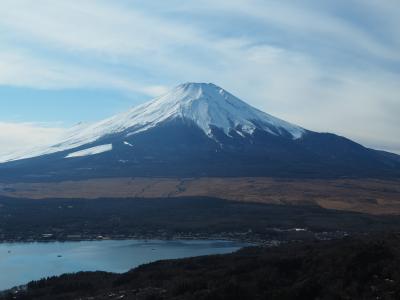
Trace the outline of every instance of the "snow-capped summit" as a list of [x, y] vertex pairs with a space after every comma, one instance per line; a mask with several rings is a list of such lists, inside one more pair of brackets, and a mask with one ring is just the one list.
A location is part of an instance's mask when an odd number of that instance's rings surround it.
[[153, 100], [133, 108], [127, 111], [96, 123], [90, 124], [81, 123], [68, 130], [67, 134], [55, 145], [45, 146], [22, 153], [15, 154], [0, 158], [2, 162], [54, 153], [79, 147], [85, 144], [94, 142], [105, 136], [125, 132], [126, 136], [131, 136], [149, 129], [169, 120], [180, 119], [188, 122], [192, 122], [196, 125], [209, 137], [213, 138], [213, 127], [222, 130], [228, 137], [234, 132], [241, 136], [250, 135], [257, 129], [265, 131], [273, 135], [284, 136], [294, 139], [300, 138], [305, 132], [303, 128], [289, 123], [267, 114], [249, 105], [215, 84], [209, 83], [185, 83], [176, 87], [168, 93]]
[[245, 133], [252, 134], [256, 128], [262, 129], [272, 134], [277, 135], [289, 134], [294, 138], [300, 138], [305, 131], [300, 127], [281, 120], [258, 110], [245, 103], [225, 90], [211, 83], [185, 83], [177, 87], [167, 94], [156, 99], [148, 104], [133, 110], [132, 113], [137, 122], [136, 115], [144, 113], [144, 117], [141, 121], [149, 122], [150, 125], [169, 118], [180, 118], [192, 121], [205, 132], [208, 136], [212, 136], [212, 126], [221, 129], [225, 134], [229, 136], [231, 131], [236, 131], [241, 134]]
[[[128, 111], [90, 126], [83, 130], [80, 135], [84, 136], [88, 140], [92, 141], [105, 134], [120, 132], [130, 129], [128, 134], [133, 134], [144, 131], [157, 125], [165, 121], [179, 118], [187, 121], [191, 121], [204, 131], [208, 136], [212, 136], [212, 126], [221, 129], [228, 137], [231, 131], [237, 131], [250, 134], [257, 128], [265, 130], [274, 135], [285, 135], [289, 134], [293, 138], [300, 138], [305, 131], [300, 127], [271, 116], [256, 109], [247, 104], [223, 89], [211, 83], [186, 83], [178, 86], [168, 93], [149, 102], [135, 107]], [[72, 133], [76, 136], [76, 132]]]

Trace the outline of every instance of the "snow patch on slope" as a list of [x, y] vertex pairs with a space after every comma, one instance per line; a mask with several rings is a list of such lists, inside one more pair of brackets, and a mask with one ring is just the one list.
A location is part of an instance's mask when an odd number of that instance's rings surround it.
[[94, 155], [106, 152], [111, 151], [113, 148], [112, 144], [105, 144], [107, 145], [102, 145], [82, 150], [68, 154], [65, 158], [69, 158], [82, 157]]
[[126, 141], [122, 142], [125, 143], [123, 144], [130, 147], [134, 147], [132, 146], [134, 145]]

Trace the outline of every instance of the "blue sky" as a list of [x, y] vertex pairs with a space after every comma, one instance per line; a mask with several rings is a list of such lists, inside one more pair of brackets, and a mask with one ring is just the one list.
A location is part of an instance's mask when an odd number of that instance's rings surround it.
[[93, 122], [122, 111], [135, 104], [149, 99], [147, 95], [137, 95], [133, 100], [129, 95], [116, 90], [96, 89], [77, 89], [55, 90], [41, 90], [30, 88], [4, 86], [0, 88], [0, 99], [5, 102], [0, 104], [5, 108], [0, 111], [0, 120], [4, 122], [30, 122], [67, 127], [82, 121], [87, 122]]
[[95, 0], [1, 0], [0, 8], [0, 153], [54, 140], [69, 126], [80, 121], [95, 121], [121, 111], [150, 99], [183, 82], [214, 82], [251, 104], [267, 112], [312, 130], [332, 132], [346, 136], [371, 147], [400, 152], [400, 3], [396, 0], [346, 0], [324, 1], [314, 0], [292, 1], [244, 0], [152, 1], [121, 0], [117, 1]]

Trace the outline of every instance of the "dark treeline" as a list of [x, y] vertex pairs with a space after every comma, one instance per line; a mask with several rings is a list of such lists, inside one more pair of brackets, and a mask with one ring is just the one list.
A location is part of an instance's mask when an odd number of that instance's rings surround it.
[[[180, 232], [187, 233], [215, 234], [235, 232], [240, 233], [246, 232], [269, 239], [278, 238], [284, 233], [271, 230], [271, 228], [305, 228], [312, 232], [334, 231], [359, 232], [365, 232], [389, 230], [400, 230], [400, 219], [396, 217], [373, 216], [359, 213], [344, 212], [328, 210], [313, 205], [295, 206], [272, 205], [232, 202], [209, 198], [125, 199], [71, 200], [29, 200], [0, 198], [0, 240], [14, 240], [41, 239], [43, 234], [52, 234], [54, 239], [63, 240], [72, 235], [91, 236], [101, 235], [116, 236], [125, 236], [141, 234], [148, 234], [155, 237], [162, 234], [168, 237]], [[307, 233], [302, 233], [305, 238]]]

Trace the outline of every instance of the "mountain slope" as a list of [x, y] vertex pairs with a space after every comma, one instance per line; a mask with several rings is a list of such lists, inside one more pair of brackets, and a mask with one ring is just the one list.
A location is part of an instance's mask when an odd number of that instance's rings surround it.
[[14, 154], [0, 158], [3, 162], [53, 153], [75, 148], [98, 140], [106, 136], [122, 133], [127, 137], [153, 128], [168, 121], [184, 120], [193, 123], [198, 127], [208, 136], [213, 138], [213, 127], [222, 130], [228, 137], [233, 133], [241, 136], [254, 134], [255, 129], [260, 129], [275, 135], [284, 135], [299, 139], [306, 131], [300, 127], [289, 123], [257, 110], [216, 85], [208, 84], [187, 83], [178, 86], [170, 92], [152, 101], [134, 108], [126, 112], [93, 124], [88, 125], [80, 124], [74, 127], [55, 145], [42, 147], [38, 149], [34, 149], [27, 152]]
[[55, 145], [43, 147], [3, 158], [0, 167], [0, 180], [75, 179], [95, 177], [136, 176], [258, 176], [322, 177], [355, 176], [375, 177], [399, 176], [400, 163], [397, 157], [366, 148], [345, 138], [330, 134], [312, 132], [257, 110], [224, 90], [212, 84], [196, 83], [187, 83], [177, 87], [169, 93], [152, 101], [100, 122], [89, 125], [80, 125], [71, 129], [66, 136]]

